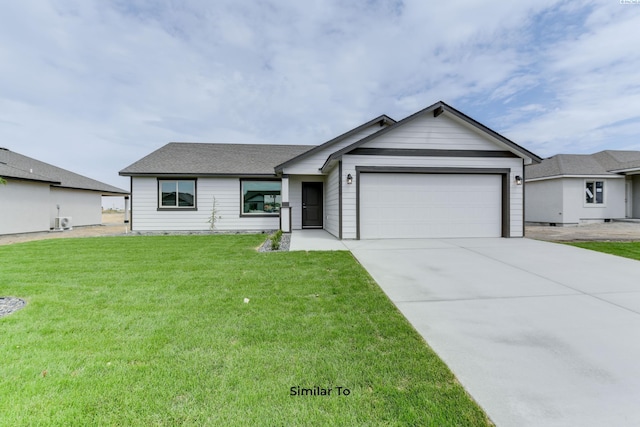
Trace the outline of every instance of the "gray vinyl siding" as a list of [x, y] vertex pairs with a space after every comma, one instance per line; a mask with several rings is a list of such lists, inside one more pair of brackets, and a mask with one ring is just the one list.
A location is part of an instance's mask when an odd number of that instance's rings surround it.
[[487, 139], [486, 134], [483, 135], [480, 131], [461, 121], [442, 115], [434, 118], [432, 114], [426, 114], [407, 123], [367, 143], [362, 147], [374, 148], [416, 149], [475, 150], [495, 150], [506, 149]]
[[552, 179], [548, 180], [526, 182], [525, 219], [527, 222], [540, 223], [564, 223], [563, 192], [563, 184], [562, 179]]
[[[523, 186], [515, 185], [515, 176], [523, 174], [522, 160], [518, 158], [495, 158], [475, 157], [471, 158], [445, 157], [421, 157], [344, 155], [343, 160], [343, 204], [342, 208], [343, 218], [343, 239], [353, 239], [357, 238], [356, 205], [356, 166], [382, 166], [405, 167], [438, 167], [461, 168], [501, 168], [510, 169], [509, 185], [510, 195], [510, 237], [523, 237]], [[348, 174], [352, 174], [355, 182], [349, 186], [344, 178]]]
[[[95, 191], [53, 187], [46, 183], [7, 179], [7, 185], [0, 185], [0, 204], [3, 208], [0, 212], [0, 234], [8, 234], [47, 231], [55, 227], [55, 218], [59, 216], [70, 217], [72, 227], [95, 225], [102, 224], [102, 197], [100, 192]], [[60, 206], [59, 212], [56, 206]]]
[[50, 192], [49, 214], [50, 226], [53, 229], [55, 225], [55, 219], [58, 215], [57, 205], [61, 206], [58, 214], [62, 217], [71, 217], [71, 223], [73, 227], [95, 225], [100, 225], [102, 222], [102, 197], [100, 192], [52, 187], [51, 187]]
[[49, 219], [49, 184], [17, 180], [7, 179], [7, 185], [0, 185], [0, 226], [0, 234], [8, 234], [45, 231], [50, 230]]
[[324, 228], [334, 236], [339, 237], [339, 168], [337, 165], [329, 172], [325, 187], [325, 224]]
[[256, 217], [240, 216], [240, 178], [197, 178], [197, 210], [171, 211], [158, 210], [157, 177], [132, 177], [132, 222], [134, 231], [206, 231], [210, 229], [209, 219], [212, 212], [214, 196], [216, 201], [217, 219], [215, 225], [218, 231], [232, 231], [236, 230], [251, 231], [274, 230], [279, 228], [279, 217]]
[[632, 218], [640, 218], [640, 175], [634, 175], [632, 178], [632, 195], [631, 199], [632, 207]]
[[[565, 225], [574, 225], [607, 219], [625, 218], [625, 181], [622, 177], [617, 179], [597, 178], [569, 178], [565, 177], [538, 181], [533, 181], [526, 183], [526, 221], [530, 222], [553, 223]], [[604, 181], [605, 203], [601, 204], [585, 204], [585, 181]]]
[[315, 153], [305, 158], [286, 168], [282, 173], [287, 174], [321, 175], [320, 169], [331, 154], [368, 136], [382, 129], [379, 124], [374, 124], [353, 135], [343, 140], [329, 146], [322, 150], [319, 150]]
[[[625, 218], [625, 182], [624, 178], [615, 179], [589, 178], [562, 178], [563, 190], [563, 219], [565, 223], [575, 224], [578, 223], [585, 223], [607, 219]], [[604, 181], [604, 204], [586, 204], [585, 199], [585, 185], [586, 181]]]

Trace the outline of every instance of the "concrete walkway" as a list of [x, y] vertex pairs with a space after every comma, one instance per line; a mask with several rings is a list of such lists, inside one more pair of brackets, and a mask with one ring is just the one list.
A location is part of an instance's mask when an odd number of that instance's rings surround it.
[[563, 245], [526, 239], [443, 239], [439, 240], [396, 240], [344, 241], [347, 246], [416, 329], [452, 370], [460, 381], [498, 426], [623, 426], [640, 425], [640, 262]]
[[323, 229], [305, 229], [301, 230], [292, 230], [289, 251], [317, 251], [348, 250], [344, 243]]

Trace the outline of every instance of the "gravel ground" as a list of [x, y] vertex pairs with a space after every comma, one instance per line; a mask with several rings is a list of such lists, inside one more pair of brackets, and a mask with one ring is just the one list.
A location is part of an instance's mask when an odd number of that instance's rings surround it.
[[22, 308], [26, 305], [25, 301], [19, 298], [13, 297], [0, 297], [0, 319], [4, 316], [8, 315]]
[[559, 227], [543, 226], [525, 226], [525, 236], [533, 239], [549, 241], [640, 241], [640, 222], [613, 221], [608, 223], [597, 223], [584, 225]]
[[291, 235], [290, 233], [283, 233], [281, 238], [279, 250], [275, 250], [271, 249], [271, 240], [269, 237], [258, 250], [260, 252], [273, 252], [277, 251], [280, 252], [285, 251], [289, 251]]
[[0, 235], [0, 245], [6, 245], [15, 243], [19, 243], [37, 240], [60, 238], [89, 237], [124, 235], [130, 232], [128, 225], [124, 223], [124, 214], [120, 213], [107, 213], [102, 215], [102, 225], [90, 226], [76, 227], [71, 230], [42, 232], [14, 234], [10, 235]]
[[[0, 235], [0, 245], [6, 245], [44, 239], [110, 236], [116, 236], [154, 234], [198, 234], [198, 232], [170, 233], [144, 233], [130, 232], [129, 225], [124, 223], [124, 215], [120, 213], [107, 213], [102, 216], [103, 223], [100, 225], [92, 226], [76, 227], [71, 230], [28, 233], [5, 235]], [[290, 243], [290, 234], [283, 234], [279, 251], [288, 251]], [[268, 240], [258, 249], [263, 252], [271, 251], [270, 240]], [[209, 233], [208, 231], [203, 233]]]
[[[589, 241], [593, 240], [616, 241], [640, 241], [640, 222], [613, 221], [608, 223], [600, 223], [576, 226], [558, 227], [532, 225], [525, 228], [526, 237], [539, 240], [554, 241]], [[8, 235], [0, 235], [0, 245], [4, 245], [43, 239], [80, 237], [113, 236], [130, 234], [128, 224], [124, 224], [124, 215], [120, 213], [108, 213], [103, 215], [103, 224], [95, 226], [77, 227], [72, 230], [57, 232], [57, 231]], [[290, 234], [283, 234], [282, 250], [288, 250], [290, 241]], [[271, 249], [262, 246], [260, 250], [267, 251]]]

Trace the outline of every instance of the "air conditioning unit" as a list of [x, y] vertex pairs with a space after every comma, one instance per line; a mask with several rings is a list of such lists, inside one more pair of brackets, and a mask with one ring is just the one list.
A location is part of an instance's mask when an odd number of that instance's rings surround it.
[[60, 231], [65, 230], [72, 230], [72, 218], [70, 217], [56, 217], [55, 220], [55, 229]]

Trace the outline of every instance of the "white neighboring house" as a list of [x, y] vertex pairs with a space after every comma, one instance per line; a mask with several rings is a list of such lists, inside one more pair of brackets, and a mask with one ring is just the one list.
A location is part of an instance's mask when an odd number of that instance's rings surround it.
[[[7, 234], [48, 231], [62, 225], [68, 227], [98, 225], [102, 223], [102, 196], [121, 196], [128, 198], [128, 191], [86, 177], [14, 152], [0, 147], [0, 177], [6, 181], [5, 185], [0, 185], [0, 235]], [[68, 218], [61, 224], [56, 224], [56, 218]]]
[[524, 228], [523, 184], [524, 164], [541, 161], [539, 157], [446, 104], [439, 102], [398, 122], [383, 115], [318, 146], [249, 144], [169, 143], [119, 172], [131, 179], [131, 226], [133, 231], [208, 230], [215, 198], [215, 228], [219, 230], [259, 230], [321, 228], [341, 239], [444, 237], [522, 237]]
[[539, 164], [527, 166], [525, 172], [526, 180], [525, 218], [527, 222], [557, 225], [574, 225], [628, 218], [640, 218], [640, 151], [628, 151], [606, 150], [590, 155], [561, 154], [545, 159]]

